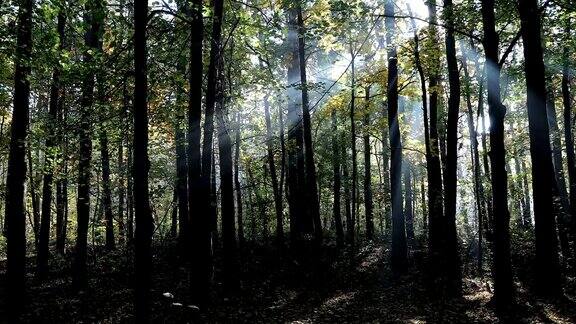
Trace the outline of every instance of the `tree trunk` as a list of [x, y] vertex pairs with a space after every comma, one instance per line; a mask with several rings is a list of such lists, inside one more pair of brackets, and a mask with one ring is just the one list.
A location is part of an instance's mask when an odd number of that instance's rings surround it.
[[552, 213], [553, 207], [553, 191], [556, 184], [553, 166], [550, 141], [545, 102], [546, 96], [545, 73], [541, 36], [541, 15], [537, 0], [520, 0], [518, 5], [521, 22], [521, 29], [524, 46], [525, 69], [527, 92], [527, 103], [530, 137], [530, 149], [532, 161], [532, 171], [533, 181], [536, 245], [536, 285], [539, 292], [545, 295], [559, 295], [562, 291], [556, 227], [556, 223]]
[[446, 137], [446, 168], [444, 188], [445, 192], [445, 220], [444, 224], [445, 232], [444, 236], [446, 241], [446, 262], [445, 269], [448, 281], [447, 284], [448, 293], [452, 295], [460, 295], [462, 288], [461, 267], [458, 249], [458, 240], [456, 226], [457, 173], [458, 145], [458, 124], [460, 105], [460, 90], [461, 88], [456, 53], [456, 46], [454, 34], [454, 11], [452, 0], [444, 0], [444, 13], [447, 26], [445, 37], [446, 53], [448, 72], [450, 90], [448, 104], [447, 132]]
[[546, 104], [546, 109], [548, 124], [550, 132], [552, 151], [552, 159], [556, 184], [553, 190], [558, 226], [558, 236], [564, 262], [571, 258], [571, 254], [568, 237], [569, 225], [569, 216], [570, 208], [566, 186], [566, 182], [563, 165], [562, 155], [561, 134], [558, 125], [555, 102], [555, 98], [551, 75], [547, 75], [546, 80], [547, 85]]
[[283, 225], [283, 212], [282, 199], [278, 182], [273, 150], [273, 138], [268, 95], [266, 95], [264, 99], [264, 107], [266, 127], [267, 150], [268, 168], [269, 168], [272, 185], [273, 194], [276, 217], [276, 243], [280, 246], [282, 245], [284, 240]]
[[303, 137], [304, 141], [305, 167], [305, 183], [308, 203], [307, 204], [314, 228], [314, 235], [317, 244], [322, 243], [322, 226], [320, 216], [319, 198], [317, 184], [317, 180], [311, 131], [311, 122], [306, 71], [305, 34], [305, 29], [301, 5], [300, 1], [296, 1], [298, 32], [298, 50], [300, 77], [300, 83], [302, 95], [302, 107]]
[[241, 121], [240, 111], [237, 115], [235, 135], [236, 147], [235, 151], [234, 164], [234, 183], [236, 195], [236, 209], [238, 233], [238, 245], [241, 251], [245, 244], [244, 227], [242, 197], [242, 190], [240, 181], [239, 168], [240, 161], [241, 129], [240, 127]]
[[392, 239], [391, 266], [396, 273], [405, 273], [408, 264], [407, 260], [408, 254], [406, 238], [405, 221], [402, 206], [402, 191], [401, 187], [402, 169], [402, 146], [398, 115], [398, 63], [397, 52], [394, 41], [396, 30], [394, 18], [395, 5], [393, 0], [387, 0], [385, 6], [386, 41], [388, 45], [387, 55], [388, 59], [388, 82], [387, 87], [388, 109], [388, 124], [390, 135], [391, 161], [391, 168], [390, 172], [391, 178], [392, 218]]
[[351, 91], [350, 112], [351, 134], [351, 152], [352, 156], [351, 158], [352, 162], [351, 179], [351, 222], [346, 225], [350, 227], [349, 232], [352, 234], [350, 238], [352, 244], [354, 243], [356, 219], [356, 215], [357, 187], [357, 159], [356, 136], [355, 106], [355, 54], [351, 45], [350, 52], [352, 57], [351, 64]]
[[413, 202], [412, 173], [411, 166], [409, 162], [405, 160], [404, 167], [404, 176], [405, 200], [404, 205], [406, 224], [406, 233], [409, 244], [413, 244], [415, 236], [414, 233], [414, 225]]
[[[472, 106], [470, 85], [471, 81], [468, 70], [468, 64], [466, 55], [463, 55], [462, 62], [465, 80], [465, 86], [467, 122], [470, 139], [470, 145], [472, 153], [472, 164], [474, 176], [474, 190], [477, 213], [478, 239], [478, 253], [477, 257], [478, 261], [478, 272], [482, 277], [483, 259], [483, 223], [486, 213], [485, 206], [484, 186], [483, 186], [480, 162], [480, 158], [478, 148], [478, 138], [474, 122], [474, 116]], [[460, 43], [462, 53], [466, 53], [463, 43]], [[483, 92], [483, 83], [480, 83], [478, 91]]]
[[369, 85], [366, 89], [366, 101], [365, 99], [366, 110], [364, 114], [364, 132], [363, 136], [364, 148], [364, 164], [365, 168], [364, 179], [364, 200], [365, 206], [366, 228], [366, 236], [368, 240], [372, 240], [374, 234], [373, 211], [373, 204], [371, 180], [371, 159], [370, 136], [369, 128], [370, 126], [370, 115], [369, 108], [370, 88]]
[[17, 322], [21, 311], [24, 306], [25, 287], [26, 221], [24, 205], [24, 186], [26, 178], [26, 166], [25, 157], [27, 133], [29, 120], [29, 107], [30, 85], [29, 81], [32, 44], [32, 17], [34, 4], [32, 0], [19, 0], [19, 4], [17, 24], [17, 44], [15, 56], [14, 85], [13, 108], [6, 185], [6, 207], [5, 211], [7, 247], [6, 296], [11, 296], [7, 300], [8, 318]]
[[[213, 15], [212, 34], [209, 65], [207, 80], [205, 114], [203, 129], [202, 156], [201, 171], [198, 187], [199, 196], [196, 196], [196, 203], [199, 203], [199, 214], [194, 217], [198, 218], [191, 225], [197, 232], [193, 234], [197, 241], [194, 245], [196, 266], [193, 267], [192, 286], [196, 293], [196, 300], [201, 301], [208, 296], [212, 272], [212, 251], [211, 242], [212, 238], [211, 223], [211, 175], [213, 164], [213, 155], [214, 111], [216, 102], [217, 78], [217, 67], [221, 54], [221, 34], [223, 18], [223, 0], [215, 0], [213, 3]], [[192, 203], [189, 208], [192, 210]]]
[[[78, 175], [77, 204], [77, 229], [75, 255], [73, 277], [73, 286], [78, 290], [86, 288], [87, 284], [87, 238], [90, 213], [90, 188], [92, 148], [92, 126], [91, 117], [94, 100], [95, 72], [91, 66], [85, 74], [82, 86], [82, 91], [80, 117], [79, 144], [80, 148], [79, 152]], [[89, 49], [84, 54], [84, 62], [88, 66], [94, 63], [93, 53], [98, 51], [100, 42], [99, 37], [101, 31], [102, 23], [99, 18], [102, 17], [102, 3], [98, 1], [95, 1], [86, 3], [86, 11], [84, 19], [86, 23], [85, 44]]]
[[105, 219], [105, 246], [108, 251], [115, 249], [114, 230], [112, 206], [111, 193], [110, 166], [108, 147], [108, 137], [105, 129], [100, 129], [99, 139], [101, 154], [102, 171], [103, 199], [102, 201]]
[[[181, 256], [185, 259], [187, 258], [186, 252], [188, 248], [190, 229], [188, 217], [189, 216], [188, 207], [188, 169], [186, 151], [185, 122], [184, 99], [185, 94], [184, 83], [179, 83], [177, 89], [177, 99], [174, 125], [175, 129], [176, 169], [176, 186], [178, 223], [178, 242]], [[178, 70], [182, 75], [186, 75], [186, 69], [184, 59], [178, 61]]]
[[[350, 182], [348, 160], [348, 156], [346, 148], [346, 145], [341, 145], [341, 156], [343, 168], [344, 193], [345, 209], [346, 231], [346, 240], [348, 244], [354, 244], [354, 229], [352, 221], [351, 209], [350, 198]], [[342, 133], [342, 143], [346, 143], [345, 133]]]
[[333, 210], [333, 214], [336, 232], [336, 240], [337, 246], [341, 248], [344, 243], [344, 235], [341, 214], [341, 183], [340, 160], [341, 151], [339, 145], [337, 121], [336, 110], [332, 110], [331, 113], [332, 140], [333, 164], [333, 193], [334, 197]]
[[[574, 140], [572, 132], [572, 121], [571, 98], [570, 87], [571, 77], [569, 55], [570, 55], [568, 46], [563, 47], [563, 61], [562, 86], [563, 109], [564, 131], [564, 137], [566, 149], [568, 175], [569, 181], [569, 190], [570, 212], [572, 225], [571, 232], [574, 241], [576, 237], [576, 157], [574, 151]], [[568, 21], [565, 30], [566, 37], [569, 38], [571, 34], [570, 21]]]
[[[56, 65], [53, 70], [47, 126], [46, 151], [46, 160], [44, 168], [42, 196], [42, 205], [39, 238], [39, 246], [37, 260], [37, 273], [39, 278], [43, 278], [47, 275], [48, 271], [49, 248], [52, 198], [55, 161], [56, 157], [54, 150], [57, 144], [55, 130], [58, 114], [58, 110], [61, 91], [60, 90], [60, 66]], [[59, 50], [63, 51], [64, 41], [65, 15], [62, 8], [60, 7], [57, 22], [57, 26], [59, 38]]]
[[292, 246], [297, 248], [305, 233], [311, 233], [313, 230], [313, 223], [304, 207], [305, 197], [303, 191], [305, 188], [304, 151], [303, 135], [301, 102], [302, 98], [299, 94], [297, 86], [300, 80], [299, 54], [298, 39], [297, 10], [291, 8], [288, 12], [288, 41], [291, 58], [288, 64], [288, 83], [290, 86], [288, 89], [288, 143], [288, 186], [290, 221], [290, 238]]
[[493, 274], [495, 287], [494, 298], [498, 308], [506, 307], [513, 299], [513, 286], [510, 255], [510, 244], [509, 221], [510, 217], [507, 204], [507, 180], [504, 138], [504, 120], [506, 109], [501, 101], [500, 88], [500, 71], [498, 50], [499, 42], [495, 27], [494, 0], [482, 1], [483, 30], [485, 35], [484, 48], [486, 57], [485, 72], [487, 79], [488, 100], [490, 121], [490, 158], [492, 177], [493, 221], [494, 225], [494, 259]]
[[136, 222], [134, 267], [135, 271], [135, 307], [136, 321], [143, 323], [149, 321], [150, 311], [150, 302], [149, 297], [151, 281], [150, 275], [152, 264], [151, 244], [154, 225], [150, 207], [148, 184], [148, 175], [150, 164], [148, 157], [148, 108], [147, 97], [148, 93], [147, 76], [147, 62], [146, 29], [148, 17], [148, 7], [147, 2], [136, 1], [134, 5], [134, 65], [135, 71], [134, 102], [134, 160], [133, 173], [135, 217]]

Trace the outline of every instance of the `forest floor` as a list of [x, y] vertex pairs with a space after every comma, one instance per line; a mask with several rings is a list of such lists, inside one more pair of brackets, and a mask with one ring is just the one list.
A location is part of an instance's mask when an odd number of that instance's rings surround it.
[[[188, 284], [185, 266], [179, 265], [174, 246], [158, 247], [154, 248], [153, 288], [152, 289], [154, 323], [215, 322], [271, 323], [282, 322], [307, 323], [366, 322], [402, 323], [492, 323], [496, 322], [525, 323], [576, 323], [576, 303], [574, 297], [574, 279], [569, 280], [566, 298], [552, 301], [537, 299], [517, 282], [517, 305], [506, 314], [497, 315], [491, 306], [491, 284], [487, 279], [465, 276], [463, 297], [459, 299], [443, 300], [429, 293], [425, 287], [423, 253], [416, 252], [412, 255], [409, 273], [399, 277], [393, 276], [388, 264], [388, 251], [380, 244], [372, 243], [356, 249], [338, 252], [333, 248], [326, 248], [317, 256], [314, 271], [288, 257], [278, 257], [283, 254], [271, 249], [253, 248], [243, 255], [242, 291], [225, 298], [216, 272], [211, 306], [198, 310], [188, 306], [187, 299]], [[92, 253], [90, 269], [90, 290], [79, 294], [70, 289], [70, 257], [55, 259], [51, 265], [54, 270], [47, 281], [40, 283], [29, 273], [29, 301], [24, 321], [35, 323], [117, 323], [132, 322], [132, 271], [126, 250], [108, 254]], [[5, 295], [0, 286], [0, 323], [4, 317], [2, 313]], [[4, 282], [5, 262], [0, 262], [0, 285]], [[33, 269], [33, 259], [28, 268]]]

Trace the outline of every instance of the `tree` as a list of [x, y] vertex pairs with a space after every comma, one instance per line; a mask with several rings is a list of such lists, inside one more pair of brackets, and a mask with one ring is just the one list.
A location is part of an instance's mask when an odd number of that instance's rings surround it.
[[88, 225], [90, 213], [90, 181], [92, 150], [92, 139], [91, 141], [92, 129], [91, 117], [94, 100], [95, 74], [95, 62], [94, 55], [100, 47], [100, 42], [99, 38], [101, 33], [102, 23], [100, 19], [103, 15], [103, 4], [99, 1], [88, 1], [85, 6], [85, 16], [86, 30], [84, 39], [86, 47], [88, 48], [84, 54], [84, 63], [87, 67], [82, 84], [82, 93], [81, 102], [79, 139], [80, 145], [79, 153], [78, 174], [77, 213], [77, 230], [73, 278], [73, 286], [79, 290], [86, 288], [87, 284], [87, 247]]
[[[42, 213], [40, 225], [40, 230], [39, 245], [37, 263], [37, 273], [39, 278], [44, 278], [48, 271], [49, 248], [51, 209], [55, 160], [56, 160], [55, 150], [57, 142], [55, 131], [59, 112], [61, 96], [60, 66], [56, 64], [52, 72], [52, 82], [50, 92], [49, 114], [48, 115], [47, 128], [46, 151], [48, 152], [43, 179], [42, 198]], [[59, 41], [59, 51], [63, 50], [64, 46], [64, 35], [66, 20], [63, 6], [60, 6], [57, 21], [57, 26]], [[60, 220], [60, 225], [62, 224], [62, 220]]]
[[334, 197], [333, 214], [336, 230], [336, 241], [338, 247], [342, 247], [344, 244], [344, 236], [341, 212], [341, 179], [340, 160], [341, 152], [339, 143], [336, 111], [334, 108], [331, 112], [332, 140], [331, 138], [333, 155], [332, 159], [333, 169], [333, 193]]
[[556, 295], [561, 293], [561, 279], [556, 228], [556, 223], [554, 217], [550, 212], [554, 209], [553, 191], [556, 184], [552, 160], [550, 140], [546, 111], [546, 96], [545, 73], [541, 35], [541, 13], [536, 0], [519, 0], [518, 5], [521, 23], [521, 31], [524, 44], [525, 71], [527, 91], [527, 102], [530, 136], [530, 148], [532, 163], [532, 170], [536, 243], [536, 268], [537, 288], [540, 293]]
[[13, 108], [6, 185], [7, 189], [5, 201], [6, 205], [5, 214], [6, 219], [7, 257], [6, 286], [8, 297], [8, 306], [10, 319], [17, 321], [24, 304], [25, 288], [26, 229], [24, 203], [24, 187], [26, 176], [26, 170], [25, 155], [29, 114], [30, 86], [29, 77], [31, 69], [30, 64], [32, 45], [32, 16], [35, 3], [31, 0], [20, 0], [18, 4], [17, 34], [14, 79], [14, 87]]
[[374, 234], [373, 211], [373, 203], [371, 181], [371, 160], [370, 137], [369, 129], [368, 128], [370, 124], [370, 111], [369, 113], [370, 105], [370, 89], [369, 85], [366, 89], [365, 99], [365, 104], [366, 104], [363, 121], [364, 125], [363, 139], [364, 147], [364, 197], [365, 207], [366, 229], [366, 236], [368, 239], [372, 239]]
[[148, 155], [148, 107], [147, 98], [148, 94], [146, 33], [148, 17], [148, 7], [146, 2], [135, 2], [134, 7], [134, 66], [135, 70], [134, 79], [134, 136], [133, 143], [134, 147], [133, 184], [136, 228], [135, 237], [135, 255], [134, 259], [135, 279], [135, 305], [136, 321], [141, 322], [148, 322], [150, 314], [149, 304], [150, 274], [152, 264], [151, 243], [154, 226], [150, 208], [148, 185], [149, 160]]
[[388, 124], [390, 135], [391, 165], [390, 171], [391, 179], [392, 219], [392, 241], [391, 264], [394, 270], [398, 273], [403, 273], [407, 267], [407, 247], [404, 215], [402, 208], [402, 193], [401, 189], [402, 167], [402, 147], [398, 117], [398, 62], [396, 46], [393, 41], [395, 33], [394, 9], [394, 1], [387, 0], [385, 6], [386, 41], [388, 45], [387, 55], [388, 59], [388, 82], [387, 87], [388, 109]]

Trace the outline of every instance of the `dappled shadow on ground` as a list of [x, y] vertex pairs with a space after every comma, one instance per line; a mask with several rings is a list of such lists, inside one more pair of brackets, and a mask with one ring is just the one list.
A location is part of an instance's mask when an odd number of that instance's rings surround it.
[[[179, 262], [173, 246], [156, 247], [154, 260], [153, 301], [154, 322], [174, 323], [183, 322], [224, 322], [267, 323], [274, 322], [323, 323], [346, 322], [437, 323], [546, 322], [571, 323], [576, 317], [576, 303], [569, 297], [553, 301], [535, 299], [522, 285], [518, 284], [518, 304], [504, 314], [496, 314], [490, 306], [491, 284], [485, 279], [465, 277], [463, 298], [446, 300], [431, 294], [425, 288], [424, 263], [417, 253], [413, 256], [409, 272], [402, 276], [393, 276], [387, 264], [388, 252], [382, 243], [370, 243], [356, 249], [348, 248], [340, 252], [330, 246], [305, 259], [295, 259], [271, 248], [249, 247], [242, 256], [242, 290], [233, 294], [224, 294], [219, 280], [220, 272], [215, 273], [211, 305], [198, 310], [190, 305], [186, 267]], [[29, 276], [29, 302], [24, 321], [54, 323], [83, 322], [116, 323], [132, 322], [131, 268], [130, 257], [124, 250], [112, 254], [92, 253], [100, 256], [91, 260], [91, 289], [78, 295], [69, 289], [70, 258], [56, 258], [51, 266], [55, 270], [47, 281], [41, 283]], [[0, 278], [3, 282], [5, 265], [0, 265]], [[216, 259], [215, 269], [219, 269], [220, 260]]]

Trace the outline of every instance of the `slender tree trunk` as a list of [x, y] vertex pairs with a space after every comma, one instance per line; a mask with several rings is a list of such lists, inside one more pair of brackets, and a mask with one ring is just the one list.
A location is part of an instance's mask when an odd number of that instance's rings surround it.
[[6, 296], [11, 296], [7, 300], [8, 318], [16, 322], [24, 305], [25, 287], [26, 227], [24, 200], [24, 186], [26, 178], [26, 165], [25, 158], [27, 133], [29, 120], [29, 107], [30, 85], [29, 81], [32, 44], [32, 17], [34, 4], [33, 0], [20, 0], [18, 4], [17, 33], [17, 44], [15, 56], [14, 85], [13, 107], [6, 187], [6, 207], [5, 211], [7, 247]]
[[500, 92], [500, 71], [498, 50], [499, 46], [498, 34], [496, 32], [495, 23], [494, 0], [487, 0], [482, 2], [483, 29], [485, 34], [484, 47], [486, 58], [485, 71], [487, 78], [488, 99], [490, 122], [490, 144], [491, 152], [490, 158], [492, 177], [493, 221], [494, 227], [494, 259], [493, 274], [495, 287], [494, 298], [498, 308], [508, 307], [513, 298], [513, 286], [510, 255], [510, 242], [509, 223], [510, 217], [507, 204], [507, 180], [504, 138], [504, 120], [506, 109], [502, 103]]
[[244, 229], [244, 220], [242, 200], [242, 190], [240, 181], [239, 168], [240, 161], [241, 129], [240, 127], [241, 123], [241, 116], [239, 111], [237, 114], [235, 136], [236, 145], [234, 161], [234, 182], [236, 197], [236, 213], [237, 217], [238, 237], [238, 245], [241, 251], [245, 244]]
[[333, 169], [333, 193], [334, 197], [333, 212], [333, 216], [335, 224], [336, 234], [336, 242], [338, 247], [342, 247], [344, 243], [344, 235], [341, 214], [341, 183], [340, 160], [341, 151], [339, 145], [336, 109], [331, 111], [332, 143], [332, 149], [333, 155], [332, 159]]
[[523, 156], [522, 155], [521, 160], [522, 179], [523, 185], [523, 189], [524, 199], [527, 203], [526, 204], [526, 208], [523, 212], [523, 216], [524, 220], [523, 222], [526, 228], [532, 228], [532, 218], [530, 192], [528, 177], [528, 170]]
[[320, 216], [319, 197], [317, 185], [317, 178], [314, 158], [314, 154], [311, 131], [311, 122], [306, 70], [305, 35], [305, 29], [301, 5], [300, 1], [296, 1], [298, 32], [298, 50], [300, 77], [300, 81], [302, 96], [302, 115], [303, 129], [304, 149], [306, 168], [305, 172], [306, 176], [305, 183], [310, 216], [313, 222], [315, 239], [317, 244], [322, 243], [322, 226]]
[[[429, 211], [428, 224], [429, 258], [432, 265], [430, 269], [434, 279], [441, 275], [440, 268], [441, 260], [440, 260], [443, 250], [442, 246], [444, 213], [443, 206], [442, 178], [439, 146], [438, 125], [438, 112], [439, 80], [440, 66], [439, 57], [435, 57], [429, 73], [429, 124], [428, 128], [429, 136], [429, 147], [427, 155], [428, 189], [428, 197]], [[437, 20], [436, 11], [436, 1], [429, 1], [427, 2], [430, 19], [429, 31], [430, 35], [429, 42], [431, 47], [436, 48], [439, 41], [438, 32], [435, 25]]]
[[557, 217], [560, 247], [564, 261], [571, 259], [571, 251], [568, 238], [570, 205], [566, 188], [566, 182], [563, 165], [562, 155], [561, 134], [558, 125], [555, 102], [555, 98], [551, 75], [547, 75], [546, 80], [547, 85], [546, 104], [546, 111], [548, 119], [548, 124], [550, 132], [552, 151], [552, 159], [556, 184], [553, 191]]
[[[470, 85], [471, 81], [468, 70], [468, 64], [466, 55], [463, 55], [462, 62], [465, 80], [465, 86], [467, 122], [470, 139], [470, 145], [472, 153], [472, 164], [474, 176], [474, 190], [477, 213], [478, 235], [478, 253], [477, 257], [478, 261], [478, 271], [481, 276], [482, 274], [483, 262], [483, 222], [486, 214], [485, 205], [484, 187], [483, 186], [480, 162], [480, 158], [478, 148], [478, 138], [474, 122], [474, 116], [472, 108], [471, 93]], [[461, 51], [462, 53], [466, 53], [462, 42], [460, 43]], [[483, 83], [480, 83], [478, 91], [483, 92]]]
[[[562, 86], [563, 109], [564, 131], [564, 137], [566, 149], [568, 175], [569, 181], [569, 190], [570, 212], [572, 225], [571, 228], [572, 239], [576, 240], [576, 162], [576, 157], [574, 151], [574, 140], [572, 132], [572, 125], [573, 127], [572, 117], [571, 98], [570, 87], [571, 77], [569, 55], [570, 55], [568, 46], [564, 46], [563, 51], [563, 61]], [[571, 34], [571, 25], [569, 20], [566, 25], [565, 32], [566, 37], [569, 38]]]
[[100, 129], [99, 140], [101, 153], [102, 173], [103, 199], [102, 201], [105, 219], [105, 245], [107, 250], [115, 250], [114, 230], [112, 206], [111, 193], [110, 166], [108, 146], [108, 137], [105, 129]]
[[[176, 167], [176, 183], [178, 219], [178, 242], [181, 256], [186, 260], [187, 246], [190, 243], [189, 238], [190, 233], [188, 205], [188, 164], [186, 153], [185, 118], [185, 113], [184, 109], [185, 103], [185, 91], [183, 82], [178, 84], [177, 93], [177, 99], [174, 125], [175, 129]], [[178, 70], [182, 75], [186, 74], [185, 60], [181, 59], [178, 63]]]
[[304, 207], [305, 195], [303, 191], [305, 186], [304, 142], [303, 141], [302, 113], [301, 104], [302, 97], [298, 92], [297, 86], [300, 82], [300, 76], [298, 38], [297, 10], [292, 8], [288, 10], [288, 43], [290, 47], [291, 58], [288, 67], [288, 83], [290, 86], [288, 89], [288, 150], [288, 185], [290, 221], [290, 238], [292, 246], [297, 248], [305, 233], [309, 233], [313, 231], [313, 223]]
[[562, 290], [555, 218], [550, 212], [553, 208], [553, 190], [556, 185], [553, 166], [550, 141], [545, 102], [546, 96], [545, 73], [541, 35], [541, 15], [537, 0], [519, 0], [518, 7], [521, 20], [521, 29], [524, 46], [525, 69], [527, 92], [527, 104], [530, 134], [530, 149], [532, 161], [532, 182], [533, 180], [536, 243], [536, 285], [539, 292], [545, 295], [559, 295]]
[[[59, 97], [61, 93], [60, 88], [60, 66], [56, 65], [53, 70], [47, 126], [46, 151], [46, 160], [44, 168], [42, 196], [42, 203], [39, 239], [39, 246], [37, 260], [37, 273], [39, 278], [44, 278], [48, 272], [49, 247], [52, 197], [53, 192], [54, 164], [56, 156], [54, 149], [57, 143], [55, 131], [57, 118], [58, 118]], [[60, 8], [57, 20], [57, 26], [59, 38], [59, 51], [63, 50], [64, 41], [65, 16], [62, 8]]]
[[406, 224], [406, 233], [409, 244], [413, 244], [415, 236], [414, 233], [414, 224], [413, 201], [412, 174], [411, 166], [409, 162], [405, 160], [404, 171], [404, 178], [405, 198], [404, 205]]
[[[237, 264], [235, 260], [237, 248], [235, 226], [235, 217], [233, 179], [232, 144], [225, 118], [225, 107], [221, 103], [217, 108], [216, 112], [218, 127], [219, 164], [220, 176], [221, 200], [222, 231], [223, 261], [223, 270], [224, 284], [226, 289], [232, 289], [237, 288], [239, 284], [237, 274]], [[220, 80], [220, 89], [222, 85], [223, 80]], [[222, 89], [219, 96], [223, 96]]]
[[[223, 17], [223, 0], [215, 0], [213, 3], [213, 18], [210, 57], [207, 80], [205, 114], [205, 119], [203, 127], [202, 158], [201, 171], [198, 188], [199, 196], [196, 197], [200, 212], [196, 217], [198, 218], [190, 225], [198, 231], [194, 235], [198, 241], [194, 243], [196, 267], [193, 267], [192, 284], [196, 293], [196, 298], [199, 302], [203, 300], [208, 296], [212, 272], [212, 251], [211, 242], [212, 238], [211, 223], [211, 173], [213, 165], [213, 155], [214, 111], [216, 102], [217, 72], [217, 67], [221, 54], [221, 36]], [[194, 209], [190, 203], [190, 210]]]
[[365, 168], [364, 179], [364, 194], [366, 225], [366, 235], [367, 239], [372, 240], [374, 234], [373, 211], [372, 184], [371, 186], [371, 159], [370, 136], [369, 128], [370, 126], [369, 100], [370, 96], [370, 87], [366, 87], [366, 101], [365, 99], [366, 110], [364, 116], [364, 132], [363, 136], [364, 148], [364, 164]]
[[132, 176], [134, 167], [133, 160], [133, 153], [132, 144], [128, 145], [127, 167], [130, 175], [127, 180], [127, 243], [132, 244], [134, 237], [134, 190], [133, 178]]
[[[208, 196], [204, 196], [200, 183], [202, 170], [201, 143], [202, 88], [203, 84], [203, 40], [204, 36], [203, 7], [203, 0], [193, 0], [190, 4], [188, 15], [190, 21], [189, 66], [188, 81], [189, 85], [188, 120], [188, 217], [187, 223], [190, 227], [190, 236], [183, 239], [191, 246], [190, 260], [199, 262], [198, 266], [191, 262], [189, 266], [190, 276], [190, 289], [196, 296], [196, 301], [202, 300], [207, 293], [208, 287], [207, 282], [209, 275], [208, 265], [203, 264], [209, 259], [209, 239], [204, 219], [206, 215], [199, 206], [208, 202]], [[201, 197], [204, 201], [197, 200]]]
[[346, 225], [350, 227], [351, 238], [352, 245], [355, 240], [354, 230], [356, 223], [356, 202], [358, 198], [357, 195], [357, 159], [356, 136], [355, 106], [355, 57], [354, 52], [351, 45], [350, 48], [350, 52], [352, 57], [351, 64], [351, 93], [350, 112], [351, 134], [352, 169], [351, 178], [351, 223]]
[[282, 199], [279, 188], [273, 149], [273, 138], [268, 95], [266, 95], [264, 99], [264, 107], [266, 127], [267, 147], [267, 152], [268, 166], [270, 173], [276, 217], [276, 243], [280, 246], [282, 245], [284, 240], [283, 225], [283, 212]]
[[148, 187], [148, 175], [150, 164], [148, 157], [148, 108], [147, 97], [148, 93], [147, 74], [147, 61], [146, 28], [148, 17], [148, 7], [147, 2], [137, 1], [134, 5], [134, 58], [135, 76], [134, 99], [134, 162], [133, 170], [135, 217], [136, 222], [134, 267], [135, 271], [135, 307], [136, 321], [140, 323], [148, 322], [150, 314], [150, 302], [149, 297], [151, 281], [150, 275], [152, 264], [151, 244], [154, 227], [150, 206]]
[[444, 0], [444, 14], [447, 25], [445, 37], [446, 53], [448, 72], [450, 90], [448, 104], [447, 132], [446, 137], [446, 168], [444, 189], [445, 191], [445, 220], [444, 225], [445, 229], [446, 251], [446, 263], [445, 268], [448, 281], [448, 293], [454, 295], [460, 295], [462, 288], [461, 267], [458, 249], [458, 242], [456, 226], [457, 173], [458, 147], [458, 123], [460, 107], [460, 93], [461, 87], [458, 67], [456, 55], [456, 46], [454, 34], [454, 11], [452, 0]]
[[[82, 91], [80, 117], [79, 143], [80, 148], [79, 152], [78, 175], [77, 204], [77, 227], [76, 246], [73, 276], [73, 286], [77, 289], [84, 289], [87, 285], [87, 238], [90, 213], [90, 181], [92, 150], [92, 128], [91, 117], [94, 100], [95, 72], [91, 66], [85, 74], [82, 86]], [[89, 49], [84, 53], [84, 62], [88, 66], [94, 63], [93, 52], [97, 52], [99, 48], [99, 35], [101, 31], [102, 3], [98, 1], [94, 1], [86, 4], [86, 11], [84, 19], [86, 23], [85, 44]]]
[[[352, 220], [350, 198], [350, 180], [349, 173], [348, 156], [346, 148], [346, 145], [341, 145], [341, 154], [343, 170], [344, 192], [345, 209], [346, 231], [346, 240], [348, 244], [354, 244], [354, 229]], [[342, 133], [342, 143], [347, 143], [344, 133]]]
[[393, 16], [395, 15], [394, 0], [387, 0], [385, 6], [386, 41], [388, 45], [387, 58], [388, 56], [388, 82], [387, 87], [388, 109], [388, 124], [390, 135], [391, 161], [391, 186], [392, 208], [392, 240], [391, 263], [393, 270], [397, 273], [405, 273], [408, 264], [407, 260], [408, 254], [404, 214], [402, 208], [402, 191], [401, 187], [402, 167], [402, 146], [398, 115], [398, 59], [394, 39], [396, 32], [395, 22]]

